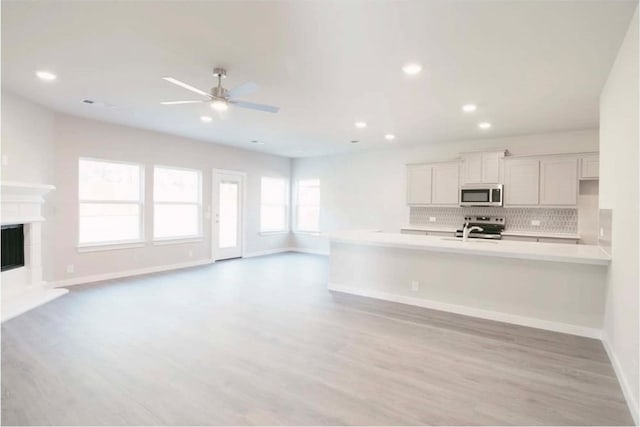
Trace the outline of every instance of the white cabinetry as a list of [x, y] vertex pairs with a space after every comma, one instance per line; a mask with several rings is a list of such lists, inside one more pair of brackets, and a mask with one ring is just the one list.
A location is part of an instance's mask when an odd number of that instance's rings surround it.
[[407, 205], [439, 205], [458, 206], [459, 190], [459, 162], [447, 162], [442, 163], [411, 165], [407, 165]]
[[432, 170], [432, 199], [431, 203], [437, 205], [459, 205], [459, 163], [457, 162], [452, 163], [434, 164]]
[[575, 206], [577, 203], [578, 183], [577, 168], [577, 158], [568, 157], [554, 157], [552, 158], [543, 158], [540, 162], [540, 205], [551, 206]]
[[501, 159], [504, 157], [505, 151], [498, 151], [496, 152], [487, 152], [465, 153], [461, 154], [462, 160], [462, 177], [461, 181], [463, 184], [482, 183], [502, 183], [501, 164]]
[[504, 164], [504, 189], [505, 195], [504, 206], [519, 206], [538, 205], [539, 201], [539, 160], [530, 158], [518, 158], [514, 159], [505, 159]]
[[580, 159], [580, 180], [590, 180], [599, 179], [599, 158], [598, 154], [593, 154], [591, 155], [586, 155]]
[[432, 167], [429, 165], [407, 165], [407, 204], [412, 205], [425, 205], [431, 203], [431, 187]]

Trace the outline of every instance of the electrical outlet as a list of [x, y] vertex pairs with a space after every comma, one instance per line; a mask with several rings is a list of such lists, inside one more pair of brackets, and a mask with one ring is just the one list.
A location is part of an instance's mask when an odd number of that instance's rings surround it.
[[604, 237], [604, 229], [601, 227], [599, 231], [600, 237]]
[[191, 250], [189, 250], [188, 253], [189, 258], [192, 258], [193, 256], [193, 251]]
[[532, 220], [531, 223], [532, 226], [540, 226], [541, 224], [540, 220]]
[[9, 159], [8, 155], [4, 154], [2, 156], [2, 164], [3, 166], [7, 166], [9, 163]]
[[74, 273], [75, 269], [73, 264], [68, 264], [70, 265], [67, 265], [66, 271], [69, 275], [70, 274]]
[[429, 217], [429, 222], [436, 222], [436, 217]]
[[419, 289], [419, 282], [415, 280], [414, 279], [411, 283], [411, 290], [414, 291], [418, 291]]

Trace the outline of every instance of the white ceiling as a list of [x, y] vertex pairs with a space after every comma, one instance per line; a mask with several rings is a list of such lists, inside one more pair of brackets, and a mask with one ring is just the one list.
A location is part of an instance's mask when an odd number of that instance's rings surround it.
[[[384, 133], [395, 133], [396, 145], [589, 128], [598, 125], [598, 97], [637, 2], [633, 1], [357, 1], [201, 2], [104, 2], [2, 1], [2, 86], [57, 111], [292, 157], [309, 156], [384, 147]], [[197, 99], [197, 95], [161, 80], [169, 75], [206, 91], [215, 84], [211, 71], [215, 65], [228, 68], [227, 89], [251, 79], [261, 87], [245, 100], [280, 106], [281, 112], [274, 114], [233, 108], [210, 123], [201, 123], [199, 116], [213, 113], [206, 105], [160, 106], [162, 100]], [[400, 69], [408, 61], [418, 61], [425, 67], [419, 76], [408, 77]], [[34, 76], [35, 70], [48, 69], [59, 75], [57, 82], [43, 83]], [[459, 108], [466, 102], [478, 103], [478, 112], [464, 115]], [[483, 119], [494, 123], [490, 131], [481, 131], [475, 125]], [[85, 97], [116, 106], [110, 107], [82, 104]], [[356, 129], [353, 124], [357, 119], [368, 122], [367, 129]], [[250, 144], [257, 139], [266, 145]]]

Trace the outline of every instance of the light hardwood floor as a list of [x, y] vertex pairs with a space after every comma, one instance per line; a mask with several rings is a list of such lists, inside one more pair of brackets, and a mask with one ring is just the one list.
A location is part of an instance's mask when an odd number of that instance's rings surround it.
[[560, 425], [629, 424], [633, 423], [607, 355], [599, 341], [326, 291], [327, 258], [302, 254], [285, 254], [222, 262], [210, 266], [74, 287], [66, 296], [2, 324], [2, 425], [257, 425], [357, 425], [475, 424]]

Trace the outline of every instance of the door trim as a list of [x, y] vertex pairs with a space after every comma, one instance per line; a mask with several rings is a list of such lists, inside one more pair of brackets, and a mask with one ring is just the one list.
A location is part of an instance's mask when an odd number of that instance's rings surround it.
[[242, 171], [212, 168], [211, 183], [212, 183], [211, 194], [211, 213], [210, 217], [211, 225], [211, 258], [212, 262], [216, 262], [218, 246], [218, 238], [216, 234], [217, 228], [215, 221], [215, 212], [213, 212], [213, 208], [218, 202], [214, 197], [218, 195], [217, 180], [217, 174], [221, 174], [236, 175], [240, 177], [241, 181], [241, 193], [240, 197], [241, 205], [240, 213], [241, 223], [239, 240], [241, 243], [241, 256], [243, 259], [246, 255], [246, 223], [247, 177], [247, 173]]

